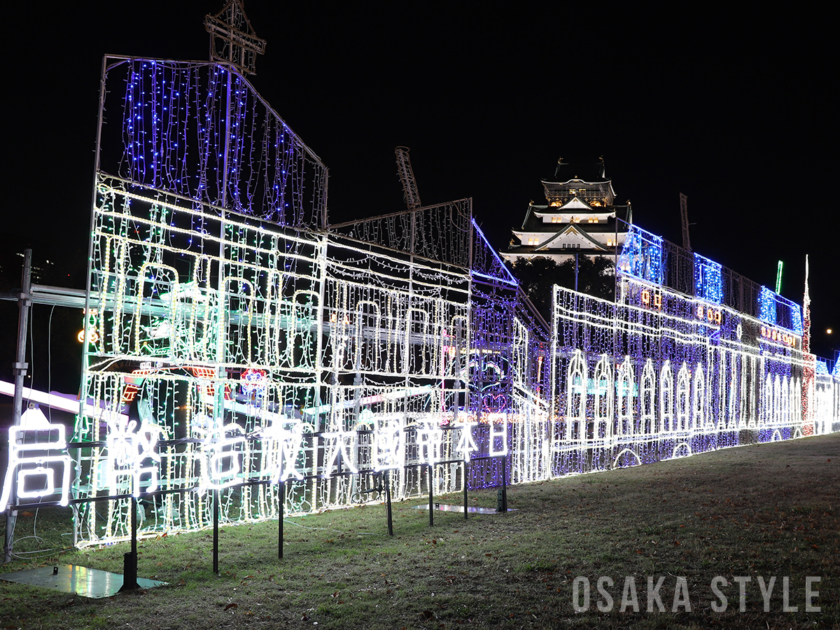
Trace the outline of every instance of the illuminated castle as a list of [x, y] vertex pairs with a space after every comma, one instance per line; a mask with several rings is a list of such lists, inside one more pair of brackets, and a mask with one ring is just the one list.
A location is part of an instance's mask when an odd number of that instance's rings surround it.
[[502, 257], [510, 262], [538, 257], [552, 258], [559, 264], [577, 254], [589, 256], [613, 256], [616, 252], [616, 247], [624, 242], [632, 216], [631, 205], [614, 205], [615, 193], [611, 180], [606, 178], [603, 158], [599, 159], [596, 172], [583, 180], [576, 174], [572, 177], [566, 177], [581, 170], [569, 171], [571, 167], [559, 158], [553, 181], [542, 181], [547, 203], [542, 205], [529, 204], [521, 229], [512, 231], [514, 237], [508, 250], [501, 253]]

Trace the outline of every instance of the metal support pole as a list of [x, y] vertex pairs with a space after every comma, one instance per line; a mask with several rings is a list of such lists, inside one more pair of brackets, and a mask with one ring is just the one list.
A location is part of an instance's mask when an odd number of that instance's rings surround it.
[[502, 456], [502, 482], [498, 493], [497, 512], [507, 512], [506, 484], [507, 468], [507, 456]]
[[281, 480], [278, 485], [278, 515], [279, 519], [278, 544], [278, 558], [282, 560], [284, 552], [284, 518], [285, 496], [285, 481]]
[[131, 497], [131, 549], [130, 553], [124, 554], [124, 567], [123, 584], [119, 592], [139, 589], [137, 579], [137, 497]]
[[575, 254], [575, 292], [578, 292], [578, 285], [579, 265], [579, 254], [577, 251]]
[[393, 537], [392, 506], [392, 502], [390, 484], [390, 476], [387, 470], [383, 474], [383, 481], [385, 485], [386, 502], [387, 510], [387, 519], [388, 535]]
[[[25, 361], [26, 355], [26, 342], [28, 319], [31, 302], [31, 264], [32, 250], [27, 248], [24, 252], [24, 264], [22, 273], [21, 290], [19, 297], [19, 317], [16, 359], [13, 365], [15, 377], [15, 384], [13, 410], [13, 426], [19, 426], [22, 413], [22, 401], [24, 381], [28, 365]], [[13, 549], [14, 533], [17, 515], [17, 510], [13, 508], [17, 502], [14, 484], [11, 484], [11, 491], [9, 503], [10, 507], [6, 515], [6, 529], [4, 553], [4, 559], [6, 563], [11, 562]], [[13, 474], [14, 471], [9, 470], [7, 466], [3, 466], [7, 474]], [[7, 458], [11, 452], [11, 444], [8, 445]]]
[[219, 540], [219, 511], [220, 491], [217, 489], [213, 491], [213, 573], [219, 575], [219, 560], [218, 556]]
[[467, 520], [468, 504], [469, 499], [467, 496], [467, 475], [469, 472], [469, 462], [466, 460], [464, 460], [464, 520]]
[[428, 478], [429, 490], [429, 525], [432, 526], [434, 525], [434, 508], [433, 485], [433, 481], [434, 473], [433, 464], [430, 463], [428, 466], [429, 472]]
[[463, 484], [464, 506], [464, 519], [467, 520], [468, 516], [468, 485], [467, 481], [468, 477], [468, 464], [467, 460], [464, 460], [463, 465]]

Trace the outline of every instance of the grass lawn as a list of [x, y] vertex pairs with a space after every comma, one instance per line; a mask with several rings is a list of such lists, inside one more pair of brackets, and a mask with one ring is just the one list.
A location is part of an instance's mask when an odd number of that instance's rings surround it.
[[[165, 537], [139, 543], [139, 576], [167, 581], [171, 585], [98, 601], [0, 581], [0, 628], [437, 628], [459, 626], [614, 628], [840, 628], [840, 433], [828, 436], [731, 449], [652, 465], [508, 488], [508, 501], [513, 513], [464, 517], [459, 513], [436, 512], [434, 528], [428, 526], [428, 512], [410, 509], [422, 500], [394, 504], [394, 538], [386, 536], [385, 506], [368, 506], [286, 520], [285, 559], [277, 560], [277, 522], [222, 527], [219, 577], [212, 574], [212, 532]], [[20, 540], [15, 551], [66, 547], [70, 539], [69, 510], [44, 510], [18, 519], [17, 536], [31, 535], [34, 527], [43, 540]], [[68, 551], [0, 567], [0, 573], [53, 563], [69, 563], [120, 572], [127, 544], [98, 550]], [[591, 599], [584, 613], [572, 608], [575, 578], [588, 578]], [[806, 612], [805, 576], [820, 576], [813, 602], [822, 612]], [[721, 613], [710, 608], [721, 601], [710, 589], [716, 575], [728, 581], [719, 587], [729, 606]], [[495, 490], [471, 493], [472, 505], [495, 506]], [[766, 613], [758, 578], [776, 578]], [[661, 612], [654, 596], [648, 613], [648, 578], [655, 584], [665, 578], [657, 593], [666, 611]], [[634, 612], [631, 592], [624, 594], [626, 611], [619, 611], [627, 582], [635, 586], [639, 612]], [[736, 576], [748, 577], [742, 613]], [[788, 577], [788, 604], [799, 612], [783, 612], [783, 579]], [[614, 599], [611, 612], [596, 588], [600, 577], [603, 589]], [[690, 603], [674, 610], [674, 599], [685, 595]], [[438, 500], [459, 503], [460, 494]], [[677, 589], [677, 578], [684, 578], [685, 589]], [[578, 580], [581, 607], [584, 580]]]

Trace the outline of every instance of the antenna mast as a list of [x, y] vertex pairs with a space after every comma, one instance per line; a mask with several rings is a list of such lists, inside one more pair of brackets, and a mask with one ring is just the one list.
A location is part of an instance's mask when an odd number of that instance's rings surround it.
[[783, 261], [779, 260], [778, 262], [776, 284], [775, 289], [777, 294], [781, 294], [782, 279], [783, 267]]
[[690, 252], [692, 251], [690, 243], [689, 230], [689, 225], [687, 213], [687, 196], [681, 193], [680, 194], [680, 204], [682, 228], [682, 234], [683, 248]]
[[408, 147], [398, 146], [395, 151], [398, 169], [398, 173], [404, 192], [404, 199], [409, 210], [413, 210], [422, 206], [420, 199], [418, 188], [411, 164]]
[[241, 75], [255, 74], [255, 62], [257, 54], [264, 54], [266, 41], [256, 36], [255, 32], [245, 13], [242, 0], [228, 0], [223, 9], [215, 15], [206, 15], [205, 20], [205, 29], [211, 34], [210, 49], [210, 60], [233, 66]]

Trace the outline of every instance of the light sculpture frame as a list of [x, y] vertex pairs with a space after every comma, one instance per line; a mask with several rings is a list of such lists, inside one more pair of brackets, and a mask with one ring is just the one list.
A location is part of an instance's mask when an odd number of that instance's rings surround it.
[[[224, 523], [250, 522], [359, 504], [385, 481], [395, 499], [534, 481], [679, 457], [737, 445], [840, 430], [840, 379], [802, 349], [802, 313], [797, 305], [704, 258], [632, 225], [617, 261], [617, 300], [611, 303], [555, 286], [551, 320], [545, 323], [481, 232], [468, 198], [330, 226], [326, 211], [327, 168], [241, 75], [221, 65], [108, 56], [103, 65], [101, 111], [118, 112], [119, 124], [101, 128], [95, 176], [82, 397], [73, 438], [73, 459], [62, 435], [65, 494], [54, 503], [76, 505], [75, 542], [80, 547], [129, 539], [131, 501], [146, 506], [140, 537], [210, 528], [216, 511]], [[91, 502], [108, 499], [107, 516], [100, 517]], [[800, 397], [813, 401], [805, 418]], [[812, 382], [802, 375], [814, 363]], [[119, 138], [101, 135], [116, 128]]]

